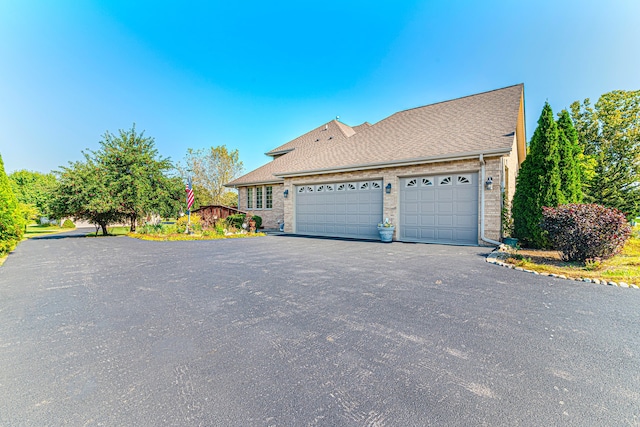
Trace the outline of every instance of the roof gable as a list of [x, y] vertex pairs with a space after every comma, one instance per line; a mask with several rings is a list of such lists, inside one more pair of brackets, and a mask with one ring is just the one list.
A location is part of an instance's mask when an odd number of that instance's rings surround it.
[[264, 154], [273, 156], [291, 151], [303, 145], [315, 143], [321, 143], [332, 140], [335, 138], [347, 138], [356, 133], [351, 127], [336, 120], [333, 120], [316, 128], [311, 131], [284, 144]]

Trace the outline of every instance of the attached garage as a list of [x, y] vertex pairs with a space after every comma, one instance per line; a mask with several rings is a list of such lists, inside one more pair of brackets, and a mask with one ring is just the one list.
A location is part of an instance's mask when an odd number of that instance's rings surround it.
[[[395, 225], [393, 240], [397, 241], [473, 245], [499, 245], [503, 235], [503, 209], [509, 206], [514, 193], [519, 166], [526, 159], [526, 139], [524, 105], [524, 86], [521, 84], [399, 111], [373, 124], [366, 122], [352, 127], [338, 120], [332, 120], [283, 143], [267, 153], [273, 160], [226, 185], [238, 189], [239, 210], [263, 217], [263, 226], [268, 229], [280, 227], [286, 233], [379, 240], [377, 224], [387, 218]], [[490, 178], [495, 185], [484, 185]]]
[[454, 173], [452, 174], [404, 178], [400, 180], [400, 233], [399, 240], [414, 242], [461, 244], [477, 245], [478, 240], [478, 173]]
[[295, 187], [295, 202], [296, 234], [371, 239], [378, 239], [377, 224], [383, 220], [383, 189], [382, 180], [329, 183], [315, 185], [301, 185]]

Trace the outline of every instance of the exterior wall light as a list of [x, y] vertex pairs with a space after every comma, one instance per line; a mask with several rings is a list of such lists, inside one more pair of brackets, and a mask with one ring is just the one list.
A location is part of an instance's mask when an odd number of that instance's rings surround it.
[[388, 183], [385, 188], [386, 194], [390, 194], [391, 193], [391, 189], [392, 187], [391, 183]]
[[492, 177], [488, 177], [487, 181], [485, 183], [485, 189], [489, 191], [491, 191], [493, 188], [493, 181]]
[[287, 189], [286, 189], [283, 194], [285, 199], [286, 198], [288, 197], [289, 190]]

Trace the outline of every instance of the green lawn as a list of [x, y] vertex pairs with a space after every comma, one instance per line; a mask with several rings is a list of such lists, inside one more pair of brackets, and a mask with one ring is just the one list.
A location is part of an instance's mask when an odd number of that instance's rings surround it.
[[58, 233], [72, 230], [72, 229], [55, 226], [42, 226], [35, 224], [31, 224], [33, 225], [28, 225], [24, 237], [25, 239], [40, 236]]
[[[114, 227], [109, 226], [107, 229], [109, 235], [104, 237], [113, 236], [117, 236], [126, 235], [129, 233], [130, 227], [128, 226], [112, 226]], [[91, 232], [91, 233], [86, 236], [88, 237], [96, 237], [96, 233], [95, 232]], [[103, 237], [101, 228], [98, 232], [97, 237]]]

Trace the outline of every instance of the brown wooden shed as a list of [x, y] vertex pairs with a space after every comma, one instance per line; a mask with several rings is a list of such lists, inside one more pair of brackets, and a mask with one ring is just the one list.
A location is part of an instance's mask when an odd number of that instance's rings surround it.
[[203, 227], [212, 227], [217, 220], [226, 218], [230, 215], [239, 214], [246, 214], [246, 212], [236, 209], [238, 208], [219, 205], [210, 205], [206, 206], [202, 206], [197, 209], [192, 211], [192, 213], [196, 213], [200, 216]]

